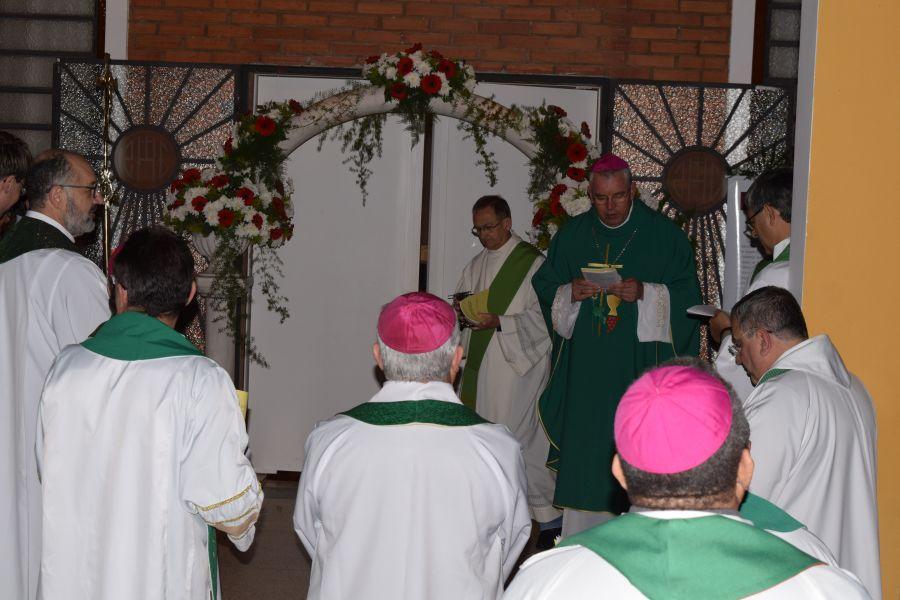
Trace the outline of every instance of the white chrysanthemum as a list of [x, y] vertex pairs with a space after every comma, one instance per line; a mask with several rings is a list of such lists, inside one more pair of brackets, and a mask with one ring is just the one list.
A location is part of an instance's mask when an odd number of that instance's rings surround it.
[[408, 55], [414, 62], [421, 61], [424, 55], [422, 50], [418, 50]]
[[448, 80], [446, 76], [443, 72], [438, 72], [437, 75], [441, 81], [442, 84], [438, 94], [441, 96], [447, 96], [451, 93], [451, 88]]
[[418, 73], [414, 71], [409, 72], [403, 78], [403, 82], [410, 88], [418, 88], [420, 85], [420, 77]]
[[259, 191], [258, 196], [263, 206], [266, 207], [270, 205], [272, 200], [272, 193], [267, 187], [262, 187]]
[[226, 207], [231, 209], [235, 211], [244, 210], [246, 207], [243, 200], [239, 197], [232, 198], [228, 198], [224, 203]]
[[186, 203], [190, 204], [196, 197], [204, 195], [206, 191], [204, 188], [194, 187], [185, 190], [184, 196]]
[[235, 227], [235, 234], [240, 237], [247, 238], [252, 238], [256, 236], [260, 235], [260, 231], [252, 224], [243, 223]]
[[583, 169], [587, 169], [587, 159], [574, 163], [572, 163], [571, 167]]
[[383, 75], [389, 80], [395, 79], [397, 75], [397, 70], [395, 66], [389, 66], [384, 69]]
[[554, 223], [551, 222], [547, 224], [547, 228], [548, 232], [551, 237], [555, 235], [556, 234], [558, 230], [558, 226]]
[[218, 174], [215, 169], [211, 167], [206, 167], [201, 172], [201, 180], [205, 182], [208, 181]]
[[568, 215], [573, 217], [581, 214], [587, 211], [591, 207], [591, 202], [587, 196], [579, 195], [578, 197], [571, 199], [564, 200], [561, 198], [560, 203]]
[[422, 76], [428, 75], [433, 72], [433, 68], [431, 64], [427, 61], [423, 60], [414, 61], [414, 70], [418, 72]]
[[464, 86], [467, 91], [472, 92], [476, 86], [476, 81], [474, 76], [469, 77], [467, 72], [467, 78], [464, 82]]

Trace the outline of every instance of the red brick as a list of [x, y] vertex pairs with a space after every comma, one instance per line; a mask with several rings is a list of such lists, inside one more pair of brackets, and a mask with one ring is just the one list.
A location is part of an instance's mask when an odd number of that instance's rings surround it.
[[482, 34], [453, 34], [453, 43], [460, 46], [476, 48], [494, 48], [498, 46], [500, 41], [500, 37], [496, 35]]
[[720, 43], [704, 42], [700, 44], [699, 53], [705, 55], [714, 55], [729, 56], [729, 43]]
[[678, 10], [678, 0], [632, 0], [629, 4], [629, 8], [634, 9], [645, 9], [657, 11], [662, 10]]
[[179, 62], [217, 62], [213, 60], [214, 53], [182, 50], [167, 50], [165, 53], [165, 59], [170, 61]]
[[476, 6], [455, 6], [455, 16], [471, 19], [499, 19], [502, 15], [502, 10], [494, 7]]
[[331, 45], [325, 42], [298, 40], [287, 40], [281, 43], [282, 50], [286, 53], [304, 55], [327, 52]]
[[475, 33], [478, 31], [479, 23], [476, 19], [439, 19], [435, 18], [430, 21], [430, 29], [434, 31], [458, 32]]
[[207, 34], [211, 37], [250, 38], [253, 34], [253, 28], [234, 25], [220, 25], [212, 24], [207, 26]]
[[331, 44], [332, 51], [336, 54], [358, 57], [363, 60], [368, 57], [374, 55], [380, 55], [383, 49], [380, 45], [373, 44], [345, 43], [340, 43], [336, 42]]
[[673, 68], [675, 63], [675, 57], [671, 55], [657, 55], [651, 54], [647, 55], [643, 54], [632, 54], [627, 56], [627, 63], [630, 65], [667, 68]]
[[677, 57], [677, 64], [679, 68], [703, 69], [705, 62], [705, 58], [698, 56], [693, 56], [681, 55]]
[[[370, 42], [384, 44], [406, 44], [402, 33], [397, 31], [383, 31], [361, 30], [355, 30], [353, 37], [354, 40], [364, 42]], [[394, 47], [385, 47], [383, 51], [395, 51]], [[408, 46], [407, 43], [404, 48]]]
[[502, 46], [519, 48], [544, 50], [550, 48], [550, 43], [549, 38], [541, 36], [527, 35], [504, 35], [502, 38]]
[[680, 42], [658, 41], [652, 41], [650, 45], [651, 52], [655, 53], [672, 54], [697, 54], [697, 44], [693, 42]]
[[259, 62], [258, 53], [230, 51], [223, 52], [219, 51], [214, 53], [211, 62], [233, 64], [245, 64]]
[[654, 14], [654, 23], [662, 25], [702, 26], [704, 15], [688, 13], [676, 13], [658, 12]]
[[518, 63], [507, 65], [506, 70], [511, 73], [532, 74], [551, 74], [555, 73], [557, 68], [556, 65], [541, 64], [535, 63]]
[[512, 34], [527, 35], [532, 32], [532, 24], [527, 22], [513, 21], [504, 21], [487, 21], [481, 22], [479, 30], [481, 33], [496, 34]]
[[300, 13], [306, 10], [306, 3], [293, 0], [261, 0], [260, 4], [260, 8], [264, 10], [289, 11], [297, 13]]
[[[231, 17], [232, 23], [252, 25], [274, 25], [278, 24], [279, 14], [270, 12], [256, 12], [234, 11]], [[289, 18], [292, 15], [282, 15]], [[293, 23], [285, 23], [289, 25]]]
[[285, 25], [295, 26], [316, 27], [325, 27], [329, 22], [329, 17], [324, 15], [300, 13], [301, 14], [294, 14], [286, 13], [281, 15], [281, 23]]
[[254, 38], [263, 39], [303, 39], [305, 29], [299, 28], [277, 27], [256, 27], [252, 29], [252, 34]]
[[188, 22], [195, 21], [207, 23], [225, 23], [229, 17], [229, 13], [226, 11], [218, 11], [208, 10], [204, 11], [196, 10], [184, 10], [181, 14], [183, 21]]
[[686, 12], [717, 13], [730, 13], [730, 3], [712, 1], [706, 0], [682, 0], [680, 6], [681, 11]]
[[601, 10], [588, 8], [575, 9], [565, 8], [559, 8], [554, 10], [554, 14], [557, 21], [562, 21], [567, 22], [572, 21], [580, 23], [599, 23], [603, 21], [603, 14]]
[[157, 24], [151, 22], [145, 23], [133, 22], [129, 24], [129, 36], [133, 35], [148, 34], [153, 34], [157, 33]]
[[519, 20], [542, 21], [547, 21], [551, 19], [551, 10], [548, 6], [547, 8], [539, 7], [526, 8], [520, 7], [508, 7], [503, 10], [504, 18]]
[[259, 8], [259, 0], [213, 0], [213, 7], [218, 8], [222, 8], [242, 10], [251, 10]]
[[248, 37], [244, 38], [237, 38], [232, 41], [235, 49], [240, 51], [267, 52], [276, 52], [281, 49], [282, 43], [280, 40], [273, 40], [255, 39]]
[[645, 39], [657, 40], [666, 39], [676, 39], [678, 34], [678, 30], [670, 27], [636, 27], [631, 28], [630, 33], [631, 37]]
[[405, 14], [412, 16], [440, 16], [449, 17], [453, 15], [453, 5], [449, 3], [445, 4], [434, 2], [407, 2], [405, 6], [406, 11]]
[[577, 23], [537, 22], [531, 25], [533, 33], [541, 35], [575, 36], [578, 32], [578, 27]]
[[703, 58], [704, 63], [703, 66], [706, 69], [727, 69], [729, 61], [728, 57], [714, 56], [707, 56]]
[[179, 11], [174, 9], [134, 8], [130, 10], [130, 19], [134, 21], [181, 21]]
[[226, 50], [231, 48], [231, 39], [227, 38], [199, 37], [188, 37], [185, 41], [184, 47], [190, 50]]
[[160, 23], [158, 29], [159, 34], [164, 35], [189, 36], [203, 36], [205, 33], [205, 27], [203, 23], [196, 23], [185, 22], [181, 23]]
[[424, 17], [384, 17], [382, 20], [382, 28], [388, 30], [397, 30], [415, 32], [426, 30], [428, 23], [428, 19]]
[[517, 48], [498, 48], [494, 49], [483, 49], [478, 52], [479, 61], [496, 61], [508, 63], [516, 63], [525, 61], [528, 54], [526, 50]]
[[582, 36], [589, 37], [608, 37], [622, 39], [629, 39], [628, 30], [626, 27], [616, 26], [610, 26], [601, 24], [589, 23], [583, 23], [578, 26]]
[[130, 6], [135, 7], [163, 7], [163, 0], [133, 0], [130, 2]]
[[679, 32], [679, 39], [688, 40], [726, 42], [729, 40], [729, 31], [720, 29], [681, 29]]
[[653, 13], [649, 11], [623, 10], [606, 10], [603, 14], [603, 22], [612, 25], [644, 25], [651, 24], [653, 20]]
[[686, 81], [699, 81], [701, 77], [701, 71], [686, 69], [654, 69], [653, 73], [654, 79]]
[[599, 46], [601, 50], [619, 50], [637, 53], [646, 53], [650, 51], [650, 42], [647, 40], [625, 39], [621, 39], [609, 37], [604, 37], [599, 40]]
[[351, 13], [355, 11], [355, 3], [347, 1], [310, 1], [308, 4], [308, 11], [311, 12], [344, 13]]
[[720, 70], [703, 70], [701, 81], [711, 83], [723, 83], [727, 82], [727, 72]]
[[584, 36], [578, 36], [574, 37], [561, 37], [551, 38], [548, 42], [547, 47], [552, 49], [586, 51], [592, 51], [596, 50], [598, 46], [596, 38]]
[[212, 0], [165, 0], [165, 6], [170, 7], [176, 7], [199, 8], [210, 7], [212, 4]]
[[131, 60], [158, 61], [165, 61], [165, 52], [162, 50], [139, 50], [133, 49], [129, 42], [128, 55]]
[[731, 28], [731, 16], [707, 15], [703, 17], [702, 23], [704, 27], [714, 27]]
[[356, 29], [378, 29], [380, 25], [380, 17], [376, 16], [364, 16], [360, 15], [340, 16], [333, 15], [328, 17], [328, 24], [332, 26], [345, 27]]
[[162, 47], [163, 45], [159, 36], [153, 35], [139, 34], [141, 35], [129, 35], [129, 47], [137, 49], [154, 49]]
[[313, 40], [342, 41], [348, 41], [353, 39], [353, 32], [351, 29], [343, 28], [321, 28], [319, 29], [307, 29], [305, 35], [305, 39]]
[[359, 2], [356, 8], [356, 12], [363, 14], [398, 15], [403, 15], [403, 4], [399, 2], [394, 2], [380, 1], [378, 2]]

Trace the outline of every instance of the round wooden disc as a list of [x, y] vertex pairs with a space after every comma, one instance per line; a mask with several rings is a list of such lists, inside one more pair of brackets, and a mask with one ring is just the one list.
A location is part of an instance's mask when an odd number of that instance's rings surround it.
[[662, 182], [670, 200], [683, 212], [692, 216], [706, 213], [718, 207], [725, 199], [725, 179], [727, 163], [719, 153], [707, 147], [695, 146], [682, 149], [671, 157], [663, 171]]
[[166, 188], [174, 180], [180, 165], [180, 158], [177, 143], [170, 132], [154, 127], [138, 126], [125, 131], [115, 143], [112, 153], [112, 164], [117, 178], [129, 188], [140, 191], [152, 191]]

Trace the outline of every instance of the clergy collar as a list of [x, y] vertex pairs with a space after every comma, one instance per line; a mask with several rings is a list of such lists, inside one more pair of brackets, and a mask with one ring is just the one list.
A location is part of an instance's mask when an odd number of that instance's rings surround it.
[[42, 213], [32, 210], [28, 210], [25, 215], [27, 217], [42, 221], [54, 227], [64, 234], [73, 244], [75, 240], [71, 233], [61, 224], [54, 219]]
[[371, 398], [369, 402], [391, 402], [429, 399], [457, 403], [462, 403], [449, 383], [436, 381], [423, 383], [421, 382], [397, 381], [387, 380], [379, 392]]
[[610, 226], [604, 223], [597, 213], [595, 208], [594, 210], [594, 214], [598, 222], [604, 227], [610, 230], [616, 230], [620, 229], [629, 223], [634, 211], [634, 206], [635, 200], [632, 200], [632, 202], [628, 215], [624, 221], [620, 224], [616, 226]]
[[779, 242], [774, 246], [772, 255], [773, 259], [777, 259], [784, 249], [788, 247], [790, 243], [790, 237], [789, 237]]
[[728, 517], [737, 520], [745, 521], [737, 510], [727, 509], [691, 510], [674, 509], [670, 510], [643, 507], [632, 505], [628, 512], [639, 514], [643, 516], [665, 520], [674, 519], [681, 519], [696, 518], [714, 515], [718, 515]]

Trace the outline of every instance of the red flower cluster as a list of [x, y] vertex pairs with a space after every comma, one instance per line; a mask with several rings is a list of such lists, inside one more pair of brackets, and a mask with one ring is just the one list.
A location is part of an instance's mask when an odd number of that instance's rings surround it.
[[570, 162], [575, 163], [582, 161], [587, 157], [587, 150], [585, 146], [579, 142], [573, 141], [568, 147], [566, 153]]
[[242, 187], [235, 192], [236, 197], [241, 198], [246, 206], [252, 206], [255, 196], [253, 192], [249, 189], [245, 187]]
[[586, 176], [586, 172], [584, 169], [573, 167], [568, 167], [566, 175], [571, 179], [579, 182], [584, 180]]
[[397, 82], [391, 85], [390, 92], [391, 96], [395, 99], [399, 101], [406, 99], [408, 95], [408, 91], [406, 85], [401, 82]]
[[[292, 98], [289, 102], [289, 107], [292, 112], [297, 115], [301, 114], [303, 112], [303, 108], [301, 104], [297, 101]], [[377, 56], [376, 59], [377, 61]]]
[[284, 232], [283, 231], [280, 227], [274, 227], [276, 228], [271, 228], [269, 233], [272, 240], [277, 240], [281, 238]]
[[423, 47], [421, 43], [415, 43], [414, 45], [408, 48], [404, 51], [406, 54], [410, 54], [414, 53], [423, 49]]
[[219, 225], [223, 227], [230, 227], [234, 223], [235, 213], [231, 210], [227, 208], [223, 208], [217, 213], [218, 217]]
[[213, 177], [210, 181], [210, 185], [217, 188], [221, 188], [229, 184], [230, 179], [228, 175], [222, 174]]
[[372, 64], [377, 63], [380, 57], [377, 55], [371, 55], [373, 56], [369, 56], [366, 60], [366, 64]]
[[397, 66], [397, 71], [400, 76], [404, 76], [412, 71], [414, 67], [414, 64], [411, 58], [407, 57], [403, 57], [398, 60]]
[[580, 129], [582, 135], [587, 139], [591, 139], [591, 134], [590, 129], [587, 123], [583, 121], [581, 124]]
[[557, 216], [561, 216], [564, 211], [559, 196], [552, 196], [549, 206], [549, 209], [552, 215]]
[[257, 228], [261, 230], [263, 223], [263, 219], [261, 215], [257, 213], [252, 218], [252, 222]]
[[537, 227], [543, 222], [546, 212], [543, 208], [540, 208], [534, 215], [532, 223], [532, 227]]
[[452, 62], [445, 59], [441, 59], [437, 67], [438, 71], [444, 73], [449, 80], [457, 74], [457, 69], [456, 64]]
[[276, 213], [281, 220], [287, 220], [287, 216], [283, 199], [277, 197], [272, 199], [272, 205]]
[[195, 168], [191, 168], [184, 171], [182, 178], [183, 182], [190, 183], [200, 181], [201, 177], [201, 173], [199, 169]]
[[275, 132], [277, 127], [275, 121], [268, 117], [263, 115], [259, 115], [254, 122], [254, 128], [257, 133], [264, 137], [267, 137], [271, 135]]
[[433, 73], [423, 77], [420, 84], [422, 89], [426, 94], [433, 95], [438, 93], [442, 86], [441, 79]]
[[554, 112], [560, 117], [562, 118], [567, 116], [567, 112], [565, 110], [558, 106], [554, 105], [548, 105], [548, 109], [552, 110]]
[[191, 203], [194, 210], [198, 212], [202, 212], [204, 208], [208, 201], [204, 196], [198, 196], [193, 199]]

